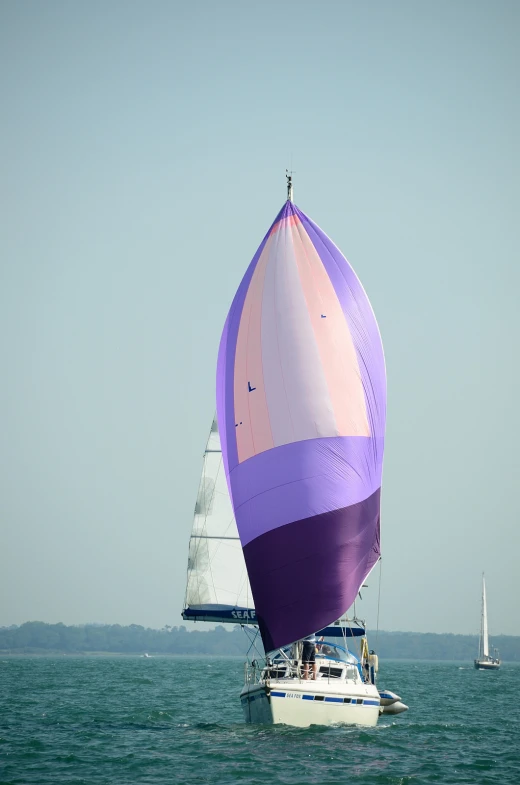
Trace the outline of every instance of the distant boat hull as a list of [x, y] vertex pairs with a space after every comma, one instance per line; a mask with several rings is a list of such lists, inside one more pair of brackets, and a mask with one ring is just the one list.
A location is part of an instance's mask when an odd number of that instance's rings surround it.
[[344, 690], [339, 685], [334, 685], [317, 681], [278, 680], [275, 687], [262, 684], [248, 684], [243, 688], [240, 697], [246, 723], [259, 724], [283, 724], [299, 727], [307, 727], [311, 725], [322, 725], [327, 726], [339, 724], [369, 726], [375, 726], [381, 713], [380, 696], [374, 685], [358, 685], [346, 684]]
[[501, 663], [499, 660], [480, 660], [476, 659], [474, 662], [474, 667], [478, 670], [499, 670]]

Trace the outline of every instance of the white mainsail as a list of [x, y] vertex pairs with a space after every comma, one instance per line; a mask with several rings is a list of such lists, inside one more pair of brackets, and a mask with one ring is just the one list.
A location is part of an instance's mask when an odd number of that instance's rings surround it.
[[228, 621], [255, 622], [256, 618], [252, 609], [252, 598], [242, 549], [231, 503], [222, 459], [221, 446], [216, 416], [212, 424], [204, 455], [202, 474], [195, 507], [193, 524], [189, 547], [187, 583], [183, 615], [185, 619], [205, 621]]
[[481, 631], [481, 638], [482, 654], [485, 658], [489, 656], [488, 629], [487, 613], [486, 592], [484, 573], [482, 579], [482, 608]]

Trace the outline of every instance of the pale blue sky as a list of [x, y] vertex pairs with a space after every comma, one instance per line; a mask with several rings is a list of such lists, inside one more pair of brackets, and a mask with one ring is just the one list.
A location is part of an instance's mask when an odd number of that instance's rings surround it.
[[1, 177], [2, 228], [0, 238], [1, 481], [0, 624], [42, 621], [180, 624], [188, 540], [204, 445], [213, 413], [216, 351], [227, 309], [244, 270], [285, 197], [284, 169], [294, 164], [296, 203], [330, 235], [356, 269], [377, 313], [386, 353], [389, 389], [388, 433], [383, 484], [383, 573], [381, 628], [476, 633], [479, 623], [481, 570], [487, 571], [491, 632], [520, 634], [518, 551], [518, 357], [519, 69], [520, 3], [512, 1], [413, 0], [266, 2], [32, 2], [13, 0], [0, 3]]

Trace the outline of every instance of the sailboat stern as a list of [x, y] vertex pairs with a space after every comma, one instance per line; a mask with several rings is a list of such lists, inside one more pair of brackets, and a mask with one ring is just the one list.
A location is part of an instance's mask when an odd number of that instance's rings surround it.
[[259, 724], [284, 724], [297, 727], [307, 727], [311, 725], [331, 725], [340, 724], [370, 726], [376, 725], [381, 712], [379, 695], [376, 688], [372, 685], [340, 685], [321, 684], [312, 680], [302, 681], [294, 680], [278, 681], [274, 684], [245, 684], [240, 697], [246, 723]]
[[478, 670], [499, 670], [501, 663], [499, 659], [488, 658], [490, 659], [476, 659], [474, 662], [474, 667]]

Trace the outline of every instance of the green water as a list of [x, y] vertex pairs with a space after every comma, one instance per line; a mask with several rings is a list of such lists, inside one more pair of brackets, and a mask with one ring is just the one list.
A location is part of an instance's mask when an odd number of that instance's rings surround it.
[[399, 693], [411, 709], [406, 714], [382, 719], [374, 730], [346, 727], [301, 729], [244, 725], [238, 696], [243, 676], [242, 662], [234, 659], [79, 657], [50, 657], [0, 657], [0, 784], [5, 785], [136, 785], [270, 783], [337, 785], [341, 783], [399, 784], [450, 783], [517, 785], [520, 781], [520, 667], [505, 665], [499, 673], [476, 672], [469, 664], [382, 662], [379, 685]]

